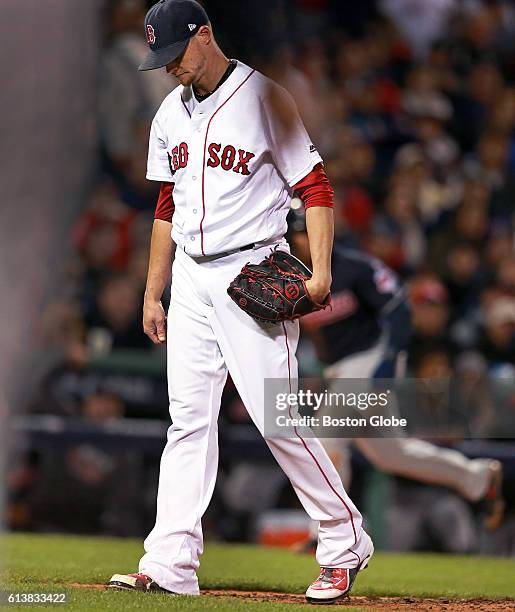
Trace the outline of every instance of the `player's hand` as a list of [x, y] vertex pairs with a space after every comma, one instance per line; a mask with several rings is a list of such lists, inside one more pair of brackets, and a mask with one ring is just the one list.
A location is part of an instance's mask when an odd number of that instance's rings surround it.
[[323, 281], [319, 280], [314, 276], [306, 281], [306, 288], [312, 300], [318, 304], [322, 304], [330, 293], [331, 280]]
[[160, 301], [155, 301], [145, 300], [143, 308], [143, 325], [144, 333], [151, 339], [154, 344], [163, 344], [166, 340], [166, 314]]

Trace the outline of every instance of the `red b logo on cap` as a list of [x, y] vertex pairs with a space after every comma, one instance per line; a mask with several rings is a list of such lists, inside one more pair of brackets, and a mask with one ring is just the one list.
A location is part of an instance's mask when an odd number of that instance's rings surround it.
[[154, 44], [156, 40], [155, 35], [154, 29], [152, 25], [147, 25], [147, 40], [149, 44]]

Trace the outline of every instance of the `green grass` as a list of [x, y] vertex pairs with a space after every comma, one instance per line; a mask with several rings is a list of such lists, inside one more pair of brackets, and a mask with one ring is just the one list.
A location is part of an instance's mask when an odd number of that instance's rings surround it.
[[[69, 603], [64, 609], [83, 610], [151, 610], [165, 608], [172, 610], [252, 610], [258, 606], [262, 611], [292, 609], [291, 604], [244, 601], [218, 597], [174, 598], [164, 595], [151, 595], [70, 588], [69, 583], [104, 584], [112, 574], [135, 570], [142, 551], [141, 541], [124, 539], [39, 535], [11, 534], [2, 537], [1, 544], [4, 570], [0, 575], [2, 588], [17, 591], [56, 591], [69, 590]], [[485, 598], [515, 597], [515, 561], [495, 558], [425, 554], [393, 554], [377, 553], [368, 569], [359, 576], [352, 594], [387, 596]], [[297, 555], [281, 549], [214, 544], [207, 543], [201, 566], [200, 577], [201, 588], [218, 588], [303, 593], [307, 585], [315, 576], [318, 569], [313, 558], [305, 555]], [[295, 605], [295, 610], [313, 610], [311, 606]]]

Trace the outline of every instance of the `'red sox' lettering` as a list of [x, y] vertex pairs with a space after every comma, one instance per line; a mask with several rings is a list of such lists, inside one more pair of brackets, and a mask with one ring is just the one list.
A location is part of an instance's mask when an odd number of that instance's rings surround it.
[[232, 170], [243, 175], [249, 175], [250, 171], [248, 165], [249, 161], [255, 156], [253, 153], [238, 149], [237, 154], [234, 146], [228, 144], [222, 151], [222, 145], [219, 143], [211, 143], [208, 148], [209, 158], [206, 166], [214, 168], [221, 166], [221, 168], [227, 171]]
[[248, 164], [251, 159], [256, 156], [252, 153], [239, 149], [236, 155], [236, 149], [231, 145], [227, 145], [222, 151], [222, 145], [218, 142], [212, 142], [207, 149], [209, 154], [209, 158], [207, 164], [209, 168], [218, 168], [219, 165], [225, 170], [232, 170], [234, 172], [248, 176], [250, 172]]
[[182, 142], [181, 144], [173, 148], [171, 154], [168, 154], [170, 168], [173, 174], [179, 169], [187, 166], [188, 160], [188, 147], [186, 143]]
[[[246, 176], [250, 174], [249, 163], [256, 154], [241, 149], [237, 149], [231, 145], [227, 145], [222, 148], [222, 143], [210, 143], [207, 149], [209, 156], [207, 163], [207, 167], [214, 168], [220, 167], [226, 171], [232, 171]], [[169, 156], [171, 169], [173, 173], [180, 168], [186, 167], [188, 160], [188, 147], [186, 143], [182, 143], [174, 148]]]

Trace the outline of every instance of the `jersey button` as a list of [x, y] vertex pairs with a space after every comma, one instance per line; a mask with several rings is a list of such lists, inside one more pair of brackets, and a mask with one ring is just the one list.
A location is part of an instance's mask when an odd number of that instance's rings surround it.
[[192, 180], [195, 181], [197, 180], [197, 177], [196, 176], [192, 176]]
[[197, 132], [200, 132], [198, 133], [202, 132], [202, 128], [199, 127], [197, 130]]
[[195, 237], [193, 236], [191, 236], [190, 239], [191, 241], [195, 241]]
[[197, 213], [197, 209], [195, 209], [197, 208], [193, 209], [193, 213], [196, 214]]

